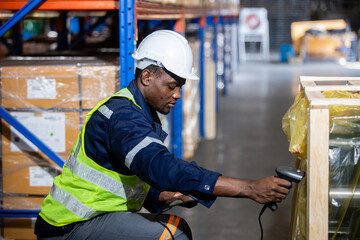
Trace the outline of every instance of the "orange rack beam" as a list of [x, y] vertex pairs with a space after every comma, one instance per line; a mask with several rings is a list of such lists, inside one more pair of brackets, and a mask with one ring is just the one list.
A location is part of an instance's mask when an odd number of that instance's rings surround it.
[[[72, 0], [68, 1], [56, 0], [49, 0], [45, 1], [37, 7], [37, 10], [114, 10], [119, 8], [119, 1], [115, 0]], [[18, 10], [22, 8], [28, 1], [24, 0], [0, 0], [0, 10]]]

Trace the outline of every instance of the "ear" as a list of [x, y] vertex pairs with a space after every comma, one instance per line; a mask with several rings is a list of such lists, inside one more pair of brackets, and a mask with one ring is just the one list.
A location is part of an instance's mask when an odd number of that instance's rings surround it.
[[144, 86], [149, 86], [153, 80], [154, 78], [154, 74], [151, 73], [148, 69], [144, 69], [141, 74], [140, 79], [141, 84]]

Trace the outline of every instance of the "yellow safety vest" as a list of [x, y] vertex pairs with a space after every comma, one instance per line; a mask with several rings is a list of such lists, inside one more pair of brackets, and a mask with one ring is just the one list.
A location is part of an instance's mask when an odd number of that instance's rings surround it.
[[150, 186], [142, 181], [135, 175], [123, 175], [105, 168], [99, 165], [87, 156], [85, 152], [84, 139], [86, 124], [94, 112], [98, 110], [104, 115], [111, 115], [113, 112], [104, 105], [108, 100], [114, 97], [125, 97], [132, 101], [135, 105], [141, 108], [135, 101], [133, 96], [128, 89], [123, 89], [112, 96], [98, 103], [96, 107], [89, 112], [86, 117], [85, 123], [74, 145], [70, 154], [63, 167], [63, 171], [59, 176], [55, 177], [53, 185], [49, 194], [42, 203], [40, 215], [45, 221], [54, 226], [63, 226], [75, 222], [84, 221], [106, 212], [123, 211], [137, 211], [141, 208], [149, 190]]

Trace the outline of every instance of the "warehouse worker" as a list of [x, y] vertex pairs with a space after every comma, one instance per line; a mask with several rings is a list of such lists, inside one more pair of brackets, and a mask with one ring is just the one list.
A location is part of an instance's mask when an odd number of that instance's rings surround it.
[[[130, 83], [127, 88], [119, 91], [109, 98], [102, 101], [87, 115], [83, 128], [64, 166], [61, 174], [54, 179], [54, 183], [49, 195], [44, 200], [34, 231], [40, 239], [191, 239], [191, 231], [184, 219], [168, 214], [155, 215], [175, 201], [185, 202], [193, 200], [209, 208], [218, 196], [252, 199], [259, 203], [279, 202], [287, 196], [291, 183], [285, 180], [271, 176], [256, 180], [247, 180], [223, 176], [219, 173], [207, 170], [199, 166], [194, 162], [187, 162], [170, 153], [163, 143], [167, 135], [161, 128], [157, 112], [167, 115], [181, 97], [180, 90], [187, 79], [199, 79], [193, 72], [193, 59], [191, 50], [186, 39], [178, 33], [167, 30], [161, 30], [148, 35], [141, 43], [133, 55], [136, 62], [135, 80]], [[151, 213], [138, 212], [143, 207]]]

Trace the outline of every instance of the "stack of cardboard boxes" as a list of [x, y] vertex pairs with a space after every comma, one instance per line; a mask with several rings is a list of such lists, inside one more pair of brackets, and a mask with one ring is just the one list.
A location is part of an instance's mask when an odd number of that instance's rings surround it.
[[[119, 64], [115, 62], [103, 64], [68, 64], [66, 60], [61, 60], [55, 66], [43, 61], [31, 61], [30, 66], [7, 66], [1, 67], [1, 105], [15, 118], [55, 152], [59, 154], [63, 159], [67, 158], [83, 124], [85, 115], [101, 100], [111, 95], [119, 89]], [[1, 205], [2, 209], [40, 209], [41, 203], [51, 188], [53, 179], [62, 169], [58, 166], [22, 135], [2, 119], [2, 138], [1, 157], [2, 167], [1, 176], [2, 184]], [[5, 218], [2, 224], [2, 233], [5, 238], [30, 239], [35, 237], [33, 233], [33, 219]], [[7, 65], [19, 65], [18, 60]]]
[[[199, 117], [200, 105], [200, 94], [199, 81], [195, 80], [187, 80], [183, 88], [183, 95], [182, 93], [183, 101], [182, 109], [183, 113], [183, 128], [182, 132], [183, 146], [183, 158], [186, 159], [193, 157], [196, 149], [200, 140], [200, 121]], [[199, 65], [200, 41], [189, 41], [189, 43], [193, 53], [193, 63], [196, 74], [199, 75]]]

